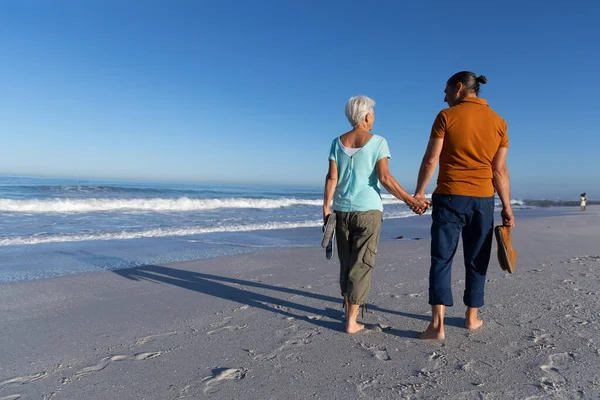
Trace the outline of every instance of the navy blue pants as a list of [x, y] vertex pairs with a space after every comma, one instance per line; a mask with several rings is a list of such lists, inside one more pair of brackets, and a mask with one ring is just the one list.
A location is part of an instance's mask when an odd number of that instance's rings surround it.
[[429, 304], [453, 306], [451, 282], [451, 272], [452, 262], [458, 246], [459, 238], [462, 232], [464, 260], [466, 271], [466, 287], [463, 298], [465, 306], [478, 308], [484, 305], [484, 290], [487, 270], [490, 258], [493, 235], [494, 213], [494, 197], [487, 198], [455, 195], [434, 194], [432, 198], [432, 217], [433, 221], [431, 229], [431, 260], [429, 298]]

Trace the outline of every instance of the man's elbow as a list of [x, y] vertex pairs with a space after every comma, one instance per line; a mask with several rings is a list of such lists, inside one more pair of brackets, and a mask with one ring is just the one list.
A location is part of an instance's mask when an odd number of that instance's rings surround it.
[[424, 158], [422, 164], [422, 168], [429, 169], [433, 168], [434, 170], [437, 166], [438, 158]]
[[337, 176], [332, 175], [334, 174], [328, 173], [326, 176], [326, 181], [329, 182], [333, 181], [337, 181]]
[[499, 167], [501, 168], [494, 169], [493, 172], [493, 179], [496, 180], [500, 179], [501, 180], [508, 179], [508, 168], [506, 167]]

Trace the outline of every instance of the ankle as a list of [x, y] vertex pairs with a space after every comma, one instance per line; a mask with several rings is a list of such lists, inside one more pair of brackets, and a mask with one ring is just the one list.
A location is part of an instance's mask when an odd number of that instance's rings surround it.
[[443, 330], [443, 324], [436, 320], [432, 320], [430, 323], [429, 327], [432, 329], [439, 330], [441, 327]]
[[469, 320], [477, 320], [479, 319], [478, 314], [478, 310], [479, 309], [475, 308], [468, 307], [466, 311], [466, 319]]

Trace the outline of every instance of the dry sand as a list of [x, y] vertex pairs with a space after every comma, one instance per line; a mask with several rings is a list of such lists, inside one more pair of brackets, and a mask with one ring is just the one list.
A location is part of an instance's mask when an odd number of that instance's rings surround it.
[[465, 331], [462, 298], [464, 271], [460, 251], [454, 265], [454, 307], [448, 309], [446, 339], [441, 342], [421, 342], [414, 335], [426, 327], [430, 312], [427, 302], [429, 240], [381, 244], [370, 297], [370, 308], [363, 321], [384, 327], [351, 336], [342, 332], [342, 312], [337, 283], [338, 263], [325, 260], [322, 248], [303, 248], [167, 265], [0, 285], [0, 400], [29, 399], [304, 399], [308, 398], [339, 399], [379, 398], [434, 399], [600, 399], [600, 210], [591, 207], [584, 213], [519, 221], [513, 234], [515, 246], [520, 251], [516, 274], [501, 272], [494, 253], [488, 276], [486, 304], [481, 313], [486, 325], [476, 332]]

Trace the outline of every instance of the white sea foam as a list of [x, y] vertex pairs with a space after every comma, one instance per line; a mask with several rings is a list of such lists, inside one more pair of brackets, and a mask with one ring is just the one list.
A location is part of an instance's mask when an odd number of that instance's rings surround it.
[[322, 206], [322, 200], [314, 200], [290, 198], [272, 199], [260, 199], [244, 198], [198, 199], [183, 197], [175, 199], [161, 198], [137, 199], [99, 199], [95, 198], [85, 199], [59, 199], [25, 200], [0, 199], [0, 212], [29, 213], [69, 213], [135, 211], [168, 212], [181, 212], [198, 211], [225, 208], [243, 209], [270, 209], [303, 205], [312, 206]]
[[316, 220], [315, 221], [289, 222], [275, 222], [260, 224], [236, 225], [228, 225], [212, 227], [188, 227], [158, 228], [145, 230], [135, 231], [105, 232], [81, 233], [72, 233], [41, 235], [34, 235], [22, 236], [0, 239], [0, 246], [21, 245], [26, 245], [48, 243], [90, 241], [119, 240], [176, 236], [183, 236], [212, 233], [225, 232], [241, 232], [261, 230], [287, 229], [296, 228], [317, 227], [322, 225], [322, 221]]
[[[265, 230], [304, 228], [314, 228], [322, 226], [322, 220], [310, 220], [312, 221], [288, 222], [272, 222], [260, 224], [234, 225], [236, 224], [211, 227], [188, 227], [158, 228], [145, 230], [131, 231], [78, 233], [41, 234], [0, 238], [0, 246], [29, 245], [49, 243], [93, 241], [120, 240], [147, 238], [174, 237], [203, 234], [229, 232], [243, 232]], [[386, 219], [391, 219], [406, 218], [415, 215], [411, 212], [398, 212], [384, 215]]]
[[[202, 199], [182, 197], [174, 199], [165, 198], [115, 199], [98, 198], [80, 199], [32, 199], [26, 200], [0, 199], [0, 212], [27, 213], [60, 213], [64, 214], [94, 212], [131, 212], [136, 211], [159, 212], [184, 212], [208, 210], [225, 208], [234, 209], [272, 209], [297, 206], [322, 206], [322, 200], [289, 198], [271, 199], [236, 198], [216, 198]], [[384, 204], [404, 204], [392, 195], [383, 194], [382, 199]]]
[[[26, 200], [0, 199], [0, 212], [5, 212], [35, 214], [49, 214], [53, 213], [66, 214], [95, 212], [186, 212], [221, 209], [272, 209], [299, 206], [322, 206], [322, 200], [289, 198], [271, 199], [236, 198], [219, 198], [201, 199], [182, 197], [177, 199], [161, 198], [135, 199], [40, 199]], [[383, 205], [403, 204], [405, 203], [388, 194], [382, 194]], [[518, 207], [524, 205], [522, 200], [512, 199], [511, 204]], [[497, 198], [496, 203], [497, 208], [501, 204]]]

